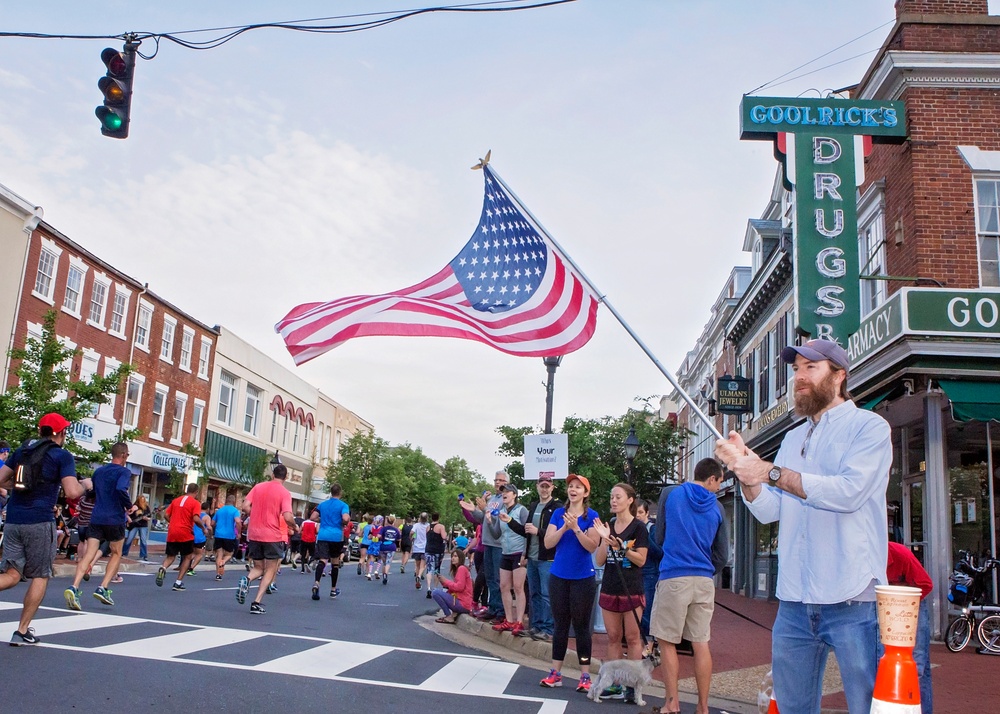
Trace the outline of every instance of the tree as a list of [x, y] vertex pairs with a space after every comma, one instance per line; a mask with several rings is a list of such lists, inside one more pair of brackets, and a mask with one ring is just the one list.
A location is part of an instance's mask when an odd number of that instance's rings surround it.
[[329, 467], [327, 473], [327, 485], [337, 482], [342, 486], [345, 499], [356, 513], [368, 512], [373, 513], [407, 512], [409, 488], [402, 460], [395, 456], [388, 442], [372, 432], [357, 432], [342, 444], [338, 460]]
[[[51, 310], [44, 315], [41, 340], [28, 337], [25, 347], [12, 349], [8, 354], [15, 368], [17, 383], [0, 396], [0, 434], [11, 443], [19, 444], [37, 436], [37, 423], [42, 415], [52, 412], [59, 413], [73, 424], [95, 414], [100, 405], [108, 403], [119, 392], [122, 382], [132, 371], [131, 365], [123, 364], [108, 375], [102, 376], [95, 374], [86, 380], [74, 379], [70, 371], [73, 359], [80, 351], [63, 346], [56, 334], [57, 311]], [[85, 462], [98, 463], [108, 460], [112, 444], [119, 440], [127, 441], [135, 438], [141, 433], [136, 429], [123, 431], [120, 437], [102, 440], [98, 451], [88, 450], [73, 440], [70, 433], [65, 447]]]
[[461, 526], [466, 523], [459, 504], [458, 495], [463, 494], [466, 499], [472, 499], [490, 487], [479, 473], [469, 468], [465, 460], [456, 456], [448, 459], [444, 465], [443, 472], [442, 501], [439, 510], [442, 522], [453, 525], [457, 524]]

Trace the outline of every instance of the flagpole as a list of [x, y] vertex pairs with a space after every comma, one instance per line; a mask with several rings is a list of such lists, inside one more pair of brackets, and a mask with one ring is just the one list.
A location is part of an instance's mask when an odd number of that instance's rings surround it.
[[[603, 293], [593, 283], [525, 205], [491, 166], [490, 171], [503, 187], [562, 257], [572, 268], [577, 275], [608, 309], [626, 331], [677, 391], [694, 413], [710, 430], [719, 439], [724, 438], [713, 422], [709, 419], [680, 385], [671, 373], [658, 359], [618, 312]], [[490, 159], [488, 153], [483, 165]]]

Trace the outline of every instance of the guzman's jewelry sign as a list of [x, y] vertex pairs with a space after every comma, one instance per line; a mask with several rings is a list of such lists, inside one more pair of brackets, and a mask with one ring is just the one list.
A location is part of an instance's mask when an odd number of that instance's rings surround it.
[[860, 297], [856, 189], [864, 180], [864, 157], [870, 152], [872, 139], [901, 140], [906, 136], [903, 102], [870, 100], [769, 98], [745, 96], [741, 104], [741, 139], [773, 139], [784, 166], [785, 185], [795, 193], [794, 268], [797, 327], [801, 333], [846, 344], [848, 337], [858, 329], [860, 322]]

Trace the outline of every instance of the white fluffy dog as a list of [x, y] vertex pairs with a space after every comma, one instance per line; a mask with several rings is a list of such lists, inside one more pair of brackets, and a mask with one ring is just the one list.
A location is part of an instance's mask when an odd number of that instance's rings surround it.
[[650, 684], [652, 672], [659, 663], [653, 656], [640, 660], [615, 660], [604, 662], [600, 668], [597, 678], [593, 682], [587, 697], [596, 703], [601, 701], [600, 695], [603, 690], [615, 684], [634, 688], [636, 704], [644, 706], [645, 702], [642, 696], [642, 688]]

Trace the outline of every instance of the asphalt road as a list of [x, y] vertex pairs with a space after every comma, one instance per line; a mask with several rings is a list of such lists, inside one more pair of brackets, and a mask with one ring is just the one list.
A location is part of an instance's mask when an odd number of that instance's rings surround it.
[[[324, 579], [320, 602], [310, 600], [312, 577], [287, 570], [278, 578], [278, 592], [264, 597], [267, 614], [251, 616], [248, 605], [238, 605], [234, 591], [243, 566], [231, 566], [222, 582], [217, 582], [211, 569], [185, 579], [187, 591], [171, 591], [171, 577], [158, 589], [151, 574], [124, 573], [125, 581], [113, 587], [114, 607], [104, 605], [91, 596], [98, 582], [84, 583], [83, 613], [70, 612], [63, 601], [67, 578], [53, 579], [33, 627], [43, 644], [33, 647], [2, 647], [0, 664], [5, 684], [4, 701], [20, 712], [87, 711], [117, 712], [203, 710], [258, 712], [274, 707], [297, 712], [400, 711], [525, 714], [594, 711], [595, 705], [571, 687], [544, 689], [537, 684], [544, 673], [449, 641], [416, 623], [414, 619], [437, 610], [423, 592], [414, 590], [412, 575], [395, 572], [385, 586], [357, 576], [353, 564], [341, 570], [341, 597], [329, 600], [329, 578]], [[0, 637], [7, 643], [17, 621], [24, 584], [0, 594]], [[605, 701], [612, 711], [639, 711], [639, 707]], [[663, 701], [647, 698], [647, 705]]]

